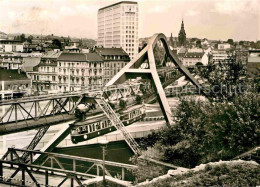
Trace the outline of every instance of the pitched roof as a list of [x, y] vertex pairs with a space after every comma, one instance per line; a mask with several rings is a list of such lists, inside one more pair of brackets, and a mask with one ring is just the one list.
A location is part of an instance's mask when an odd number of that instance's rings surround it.
[[85, 54], [81, 53], [67, 53], [63, 52], [58, 58], [57, 60], [60, 61], [68, 61], [77, 62], [86, 61], [86, 57]]
[[85, 53], [87, 61], [103, 61], [103, 59], [96, 53]]
[[69, 61], [74, 62], [91, 61], [103, 61], [103, 59], [96, 53], [65, 53], [63, 52], [58, 58], [57, 60], [60, 61]]
[[186, 53], [187, 51], [187, 49], [186, 48], [182, 48], [178, 51], [178, 55], [182, 53]]
[[103, 55], [117, 55], [126, 56], [130, 56], [121, 48], [97, 48], [95, 49], [98, 54]]
[[33, 68], [38, 65], [39, 65], [41, 58], [39, 57], [28, 57], [23, 59], [24, 63], [22, 67], [22, 70], [26, 72], [34, 71], [33, 70]]
[[26, 75], [26, 74], [22, 72], [19, 75], [18, 70], [12, 70], [0, 69], [0, 79], [1, 81], [16, 80], [29, 80]]
[[61, 54], [63, 52], [57, 51], [59, 52], [55, 51], [50, 51], [46, 52], [45, 54], [43, 54], [42, 58], [58, 58]]
[[23, 42], [19, 40], [12, 40], [7, 39], [3, 40], [0, 40], [1, 45], [2, 44], [11, 43], [16, 43], [23, 44]]

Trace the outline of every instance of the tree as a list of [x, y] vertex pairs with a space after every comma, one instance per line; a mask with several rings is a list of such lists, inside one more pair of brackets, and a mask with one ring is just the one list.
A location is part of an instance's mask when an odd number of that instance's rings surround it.
[[228, 43], [231, 45], [234, 45], [234, 43], [233, 39], [228, 39], [227, 42]]
[[28, 42], [31, 43], [32, 43], [33, 37], [31, 34], [27, 39]]
[[209, 93], [212, 97], [222, 101], [225, 100], [231, 100], [237, 93], [240, 88], [236, 85], [247, 85], [246, 80], [241, 80], [241, 77], [244, 76], [244, 66], [241, 60], [237, 60], [235, 55], [232, 56], [225, 60], [225, 62], [220, 62], [216, 64], [209, 63], [206, 68], [195, 68], [196, 74], [200, 76], [203, 79], [210, 85], [211, 85], [211, 89]]
[[239, 41], [239, 45], [243, 46], [244, 45], [244, 41]]
[[255, 43], [255, 47], [256, 49], [260, 49], [260, 40]]
[[26, 40], [25, 34], [21, 34], [20, 36], [20, 40], [23, 42], [27, 41]]
[[203, 66], [202, 62], [198, 62], [194, 65], [199, 66]]
[[198, 40], [196, 42], [196, 47], [201, 48], [202, 47], [201, 42], [202, 41]]
[[61, 43], [58, 39], [54, 39], [52, 40], [52, 44], [53, 46], [51, 47], [55, 48], [56, 47], [60, 49], [61, 51], [62, 48], [62, 44]]
[[145, 148], [151, 146], [163, 154], [160, 159], [167, 162], [180, 166], [187, 167], [194, 167], [198, 164], [221, 160], [228, 160], [253, 148], [260, 144], [260, 140], [258, 130], [260, 128], [260, 124], [255, 122], [259, 121], [260, 111], [258, 109], [260, 105], [257, 93], [252, 93], [248, 92], [237, 96], [230, 102], [206, 102], [197, 100], [182, 99], [177, 109], [176, 115], [177, 117], [176, 124], [170, 128], [166, 127], [154, 133], [141, 141], [141, 145]]

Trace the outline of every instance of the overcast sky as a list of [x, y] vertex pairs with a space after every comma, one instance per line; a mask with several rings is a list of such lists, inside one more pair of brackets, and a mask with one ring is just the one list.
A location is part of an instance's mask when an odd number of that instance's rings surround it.
[[[236, 40], [260, 40], [260, 0], [138, 0], [139, 8], [139, 37], [147, 37], [159, 32], [162, 32], [169, 37], [172, 32], [173, 36], [177, 36], [180, 29], [182, 16], [184, 20], [187, 37], [194, 37], [226, 40], [229, 38]], [[73, 36], [97, 39], [97, 12], [99, 8], [118, 2], [114, 0], [0, 0], [0, 31], [8, 33], [51, 34], [66, 36]]]

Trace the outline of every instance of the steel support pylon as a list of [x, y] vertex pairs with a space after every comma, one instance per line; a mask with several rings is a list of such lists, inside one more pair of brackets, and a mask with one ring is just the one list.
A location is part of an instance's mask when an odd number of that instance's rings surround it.
[[[200, 90], [202, 94], [205, 94], [201, 88], [201, 87], [195, 78], [191, 74], [182, 64], [176, 55], [169, 49], [165, 35], [161, 33], [157, 34], [154, 34], [149, 41], [147, 46], [132, 60], [113, 77], [105, 86], [109, 86], [118, 84], [122, 84], [124, 82], [128, 79], [133, 79], [139, 77], [151, 79], [154, 86], [161, 109], [165, 119], [168, 125], [173, 124], [173, 120], [171, 110], [165, 94], [164, 90], [157, 72], [154, 54], [153, 50], [156, 45], [158, 41], [161, 41], [166, 52], [166, 54], [171, 60], [186, 77]], [[141, 64], [147, 60], [150, 67], [147, 69], [140, 69]]]

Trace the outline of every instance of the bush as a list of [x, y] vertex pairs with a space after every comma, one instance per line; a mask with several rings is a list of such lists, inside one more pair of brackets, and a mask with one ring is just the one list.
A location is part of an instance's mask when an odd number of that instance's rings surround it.
[[169, 128], [163, 128], [157, 132], [154, 132], [146, 138], [142, 139], [140, 144], [145, 151], [147, 147], [159, 144], [160, 151], [164, 153], [160, 159], [171, 163], [175, 165], [186, 167], [194, 167], [199, 164], [211, 161], [225, 160], [230, 159], [255, 147], [260, 145], [260, 139], [259, 135], [260, 125], [259, 120], [260, 112], [259, 95], [252, 93], [248, 93], [240, 96], [236, 96], [232, 102], [206, 102], [191, 100], [182, 100], [177, 110], [178, 119], [175, 125]]

